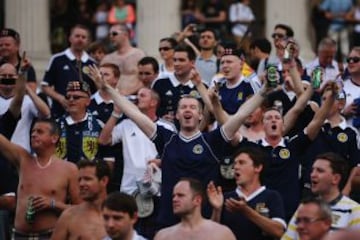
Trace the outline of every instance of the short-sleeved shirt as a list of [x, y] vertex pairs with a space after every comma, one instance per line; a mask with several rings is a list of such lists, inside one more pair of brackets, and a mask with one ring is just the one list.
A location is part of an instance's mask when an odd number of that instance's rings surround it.
[[[224, 149], [228, 144], [228, 139], [223, 132], [222, 127], [213, 131], [205, 133], [199, 132], [190, 137], [186, 137], [166, 129], [158, 125], [156, 131], [151, 138], [155, 145], [160, 155], [162, 171], [162, 184], [159, 213], [158, 218], [159, 224], [163, 227], [173, 225], [178, 221], [173, 214], [172, 205], [172, 196], [173, 188], [182, 177], [191, 177], [200, 180], [205, 187], [212, 180], [216, 182], [219, 178], [219, 159], [225, 154]], [[207, 210], [204, 212], [205, 216], [210, 217], [210, 207], [208, 206]]]
[[[89, 70], [89, 66], [97, 63], [84, 51], [81, 57], [81, 61], [77, 61], [76, 58], [69, 48], [64, 51], [56, 54], [51, 57], [48, 68], [46, 69], [43, 81], [41, 84], [44, 85], [53, 86], [55, 91], [60, 94], [64, 96], [66, 95], [66, 89], [69, 81], [80, 81], [80, 75], [82, 78], [82, 80], [88, 83], [90, 87], [92, 94], [96, 92], [96, 87], [94, 83], [87, 74]], [[66, 112], [61, 105], [57, 101], [53, 101], [51, 109], [53, 117], [58, 118]]]
[[330, 123], [326, 122], [322, 127], [318, 135], [308, 149], [307, 148], [306, 154], [304, 157], [307, 161], [303, 161], [304, 175], [303, 173], [304, 183], [310, 185], [310, 176], [313, 164], [317, 155], [322, 153], [329, 152], [334, 152], [342, 156], [348, 163], [349, 167], [353, 167], [358, 165], [359, 161], [360, 152], [358, 146], [358, 134], [357, 130], [352, 127], [347, 125], [346, 120], [342, 118], [342, 120], [337, 126], [331, 127]]
[[[359, 231], [360, 229], [360, 205], [356, 202], [349, 198], [345, 196], [340, 196], [336, 199], [329, 203], [332, 213], [332, 221], [331, 230], [349, 229], [348, 228]], [[297, 211], [291, 219], [288, 225], [288, 227], [285, 233], [280, 240], [298, 240], [299, 238], [298, 233], [297, 235], [295, 220], [297, 216]]]
[[224, 78], [220, 79], [218, 83], [219, 85], [219, 94], [222, 106], [225, 111], [230, 114], [234, 114], [243, 103], [250, 97], [260, 89], [260, 85], [253, 79], [253, 75], [246, 78], [242, 76], [236, 85], [232, 86], [231, 87], [227, 86], [227, 80]]
[[209, 86], [213, 77], [217, 72], [218, 68], [217, 67], [217, 59], [215, 55], [212, 55], [209, 59], [205, 59], [200, 56], [197, 57], [195, 62], [195, 66], [197, 70], [198, 70], [202, 80], [207, 86]]
[[[125, 193], [132, 194], [138, 189], [136, 183], [137, 181], [142, 180], [147, 167], [148, 161], [158, 158], [158, 152], [154, 144], [133, 121], [129, 119], [125, 119], [115, 126], [112, 132], [112, 144], [123, 142], [124, 172], [121, 183], [120, 191]], [[172, 130], [176, 130], [174, 125], [173, 126], [168, 123], [167, 125], [161, 125], [166, 128]], [[157, 121], [156, 124], [164, 124], [160, 122], [162, 121]]]
[[300, 163], [300, 157], [311, 143], [310, 139], [303, 132], [291, 138], [285, 137], [281, 140], [277, 146], [273, 148], [264, 138], [256, 142], [269, 154], [267, 162], [267, 168], [264, 174], [264, 184], [267, 188], [278, 191], [282, 197], [284, 204], [286, 220], [290, 219], [290, 218], [296, 210], [300, 200], [300, 177], [299, 173]]
[[99, 148], [98, 139], [100, 135], [101, 128], [96, 118], [89, 112], [88, 112], [82, 120], [78, 122], [74, 122], [70, 116], [65, 115], [57, 120], [61, 131], [59, 143], [57, 147], [56, 152], [57, 156], [71, 162], [76, 163], [82, 159], [87, 159], [92, 160], [98, 156]]
[[[239, 197], [244, 197], [248, 206], [255, 210], [260, 214], [280, 223], [286, 228], [284, 208], [282, 199], [278, 192], [271, 190], [265, 188], [265, 187], [261, 187], [250, 195], [246, 197], [242, 194], [240, 189], [238, 187], [235, 191], [229, 192], [224, 194], [224, 200], [231, 198], [237, 199]], [[265, 236], [263, 231], [253, 222], [240, 213], [236, 212], [230, 212], [223, 208], [220, 222], [230, 228], [238, 240], [239, 239], [259, 240], [274, 239], [269, 236]]]
[[169, 113], [175, 114], [177, 107], [177, 105], [182, 95], [192, 94], [195, 96], [200, 96], [196, 89], [194, 85], [190, 80], [184, 84], [179, 82], [174, 74], [170, 73], [167, 78], [162, 79], [158, 79], [153, 82], [152, 89], [158, 93], [160, 98], [160, 104], [158, 108], [157, 115], [161, 117]]

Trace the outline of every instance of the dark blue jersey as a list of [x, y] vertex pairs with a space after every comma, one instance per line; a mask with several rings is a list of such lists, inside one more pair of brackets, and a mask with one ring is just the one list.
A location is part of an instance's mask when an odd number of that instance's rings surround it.
[[225, 111], [230, 114], [234, 114], [245, 101], [254, 94], [256, 90], [259, 86], [256, 87], [252, 80], [247, 78], [240, 81], [237, 85], [230, 88], [226, 85], [226, 81], [228, 81], [224, 78], [219, 80], [219, 94], [222, 106]]
[[169, 74], [169, 78], [158, 79], [152, 84], [152, 89], [158, 93], [160, 98], [160, 104], [158, 108], [157, 115], [161, 117], [166, 114], [170, 113], [171, 114], [175, 114], [177, 107], [177, 105], [182, 95], [186, 95], [188, 94], [196, 96], [200, 96], [195, 87], [190, 80], [185, 84], [180, 83], [176, 78], [174, 74]]
[[[246, 198], [247, 205], [262, 215], [279, 222], [284, 225], [284, 229], [286, 227], [284, 210], [283, 203], [282, 199], [278, 192], [267, 189], [264, 187], [262, 187]], [[268, 236], [253, 222], [249, 219], [238, 212], [231, 212], [227, 211], [225, 207], [223, 207], [221, 218], [221, 223], [229, 227], [232, 231], [236, 237], [236, 239], [253, 240], [262, 240], [273, 239], [272, 237]], [[224, 194], [224, 200], [231, 198], [237, 199], [240, 196], [244, 197], [238, 189], [235, 191], [229, 192]]]
[[[81, 58], [81, 62], [77, 61], [75, 57], [69, 48], [64, 51], [54, 55], [51, 57], [49, 65], [45, 73], [42, 85], [53, 86], [56, 92], [60, 94], [65, 96], [68, 82], [73, 81], [78, 81], [82, 80], [86, 82], [90, 85], [91, 93], [95, 93], [96, 87], [94, 83], [87, 74], [89, 70], [88, 66], [96, 64], [94, 60], [88, 56], [88, 54], [84, 52]], [[62, 106], [58, 102], [54, 101], [51, 109], [53, 117], [56, 118], [60, 117], [65, 112]]]
[[306, 149], [310, 144], [311, 142], [307, 135], [301, 133], [289, 139], [288, 137], [284, 137], [280, 143], [274, 148], [263, 139], [258, 141], [257, 143], [264, 148], [269, 155], [264, 174], [264, 184], [267, 188], [275, 190], [279, 192], [283, 199], [286, 217], [286, 220], [289, 220], [297, 208], [300, 200], [300, 177], [299, 173], [300, 163], [300, 156], [304, 154]]
[[331, 128], [330, 123], [327, 123], [323, 125], [318, 135], [308, 149], [305, 156], [303, 176], [305, 186], [310, 186], [310, 175], [313, 164], [317, 155], [322, 153], [329, 152], [334, 152], [342, 156], [348, 163], [349, 167], [355, 167], [359, 162], [360, 152], [358, 146], [358, 132], [352, 127], [347, 125], [346, 121], [344, 118], [341, 123], [337, 126]]
[[[219, 158], [224, 155], [224, 150], [227, 143], [225, 136], [223, 136], [221, 128], [207, 133], [203, 133], [199, 132], [190, 138], [185, 138], [184, 136], [175, 133], [160, 126], [157, 126], [157, 130], [155, 135], [152, 139], [160, 155], [162, 171], [162, 184], [159, 215], [158, 219], [161, 226], [168, 226], [177, 222], [172, 210], [172, 196], [173, 188], [178, 181], [183, 177], [191, 177], [200, 180], [203, 184], [205, 188], [211, 179], [216, 182], [219, 178]], [[209, 206], [205, 212], [205, 216], [210, 217], [210, 209]]]

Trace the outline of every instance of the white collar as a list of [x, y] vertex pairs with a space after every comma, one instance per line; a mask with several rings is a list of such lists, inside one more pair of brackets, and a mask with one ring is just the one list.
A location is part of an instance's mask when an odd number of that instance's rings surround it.
[[[341, 116], [341, 122], [337, 125], [334, 127], [338, 127], [342, 129], [343, 130], [345, 130], [348, 126], [348, 125], [345, 118]], [[329, 123], [331, 125], [330, 121], [327, 119], [324, 121], [324, 124]]]
[[194, 85], [191, 80], [189, 80], [184, 84], [179, 81], [178, 80], [175, 75], [175, 73], [169, 73], [168, 77], [170, 80], [173, 86], [176, 87], [180, 85], [189, 86], [191, 88], [195, 87], [194, 86]]
[[68, 125], [73, 125], [73, 124], [85, 121], [88, 117], [88, 113], [86, 113], [84, 117], [84, 118], [79, 121], [75, 122], [71, 117], [70, 115], [65, 118], [66, 121]]
[[109, 103], [113, 103], [113, 100], [112, 99], [108, 102], [105, 101], [100, 94], [100, 92], [98, 91], [92, 95], [91, 99], [94, 99], [97, 104], [100, 105], [102, 103], [107, 103], [105, 104]]
[[[280, 141], [275, 147], [281, 146], [282, 147], [286, 147], [285, 142], [283, 136]], [[270, 143], [267, 142], [265, 138], [262, 138], [261, 141], [262, 146], [267, 147], [267, 146], [271, 146]]]
[[[67, 48], [65, 51], [65, 55], [72, 61], [76, 59], [75, 55], [73, 53], [70, 48]], [[84, 63], [88, 61], [90, 57], [89, 56], [85, 51], [82, 52], [81, 61]]]
[[262, 192], [265, 191], [266, 187], [264, 186], [262, 186], [248, 196], [245, 196], [241, 190], [240, 187], [237, 187], [235, 191], [239, 197], [244, 197], [246, 201], [247, 202], [254, 198]]

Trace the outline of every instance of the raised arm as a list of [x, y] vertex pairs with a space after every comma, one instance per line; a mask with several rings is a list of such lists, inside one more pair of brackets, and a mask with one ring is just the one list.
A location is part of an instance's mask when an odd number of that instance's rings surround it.
[[102, 89], [109, 93], [115, 104], [123, 113], [136, 123], [141, 130], [149, 137], [153, 135], [156, 129], [156, 124], [148, 117], [144, 114], [131, 102], [127, 98], [120, 94], [113, 88], [103, 80], [97, 67], [95, 66], [90, 66], [90, 70], [91, 74], [90, 76], [94, 82], [97, 82]]
[[314, 92], [312, 86], [308, 86], [308, 87], [305, 92], [304, 92], [300, 95], [296, 101], [295, 105], [285, 114], [284, 119], [284, 131], [283, 133], [284, 135], [290, 131], [293, 127], [300, 114], [303, 112], [307, 104]]
[[24, 149], [17, 145], [12, 143], [6, 138], [1, 134], [0, 135], [0, 152], [4, 155], [5, 159], [11, 163], [13, 165], [18, 168], [20, 167], [20, 163], [22, 158], [29, 153], [27, 153]]
[[16, 84], [15, 90], [15, 94], [10, 104], [9, 109], [10, 113], [12, 114], [14, 118], [18, 118], [20, 117], [23, 100], [23, 98], [25, 94], [26, 79], [25, 78], [26, 72], [24, 72], [20, 74], [19, 73], [18, 78]]
[[50, 110], [47, 104], [32, 90], [30, 86], [26, 86], [26, 89], [27, 93], [33, 102], [35, 106], [39, 113], [40, 114], [38, 114], [40, 118], [48, 118], [52, 115], [51, 114]]
[[230, 116], [228, 120], [224, 123], [223, 128], [225, 134], [228, 138], [232, 138], [236, 132], [240, 127], [248, 116], [258, 107], [261, 105], [265, 98], [268, 90], [266, 84], [264, 84], [262, 88], [242, 105], [241, 106], [234, 115]]
[[99, 144], [104, 145], [110, 145], [112, 142], [112, 132], [117, 122], [121, 115], [115, 104], [114, 109], [114, 110], [110, 117], [104, 126], [100, 134], [99, 139]]
[[319, 132], [330, 110], [334, 103], [336, 94], [337, 94], [337, 87], [335, 82], [329, 82], [328, 86], [325, 86], [323, 96], [323, 100], [321, 106], [310, 123], [308, 125], [306, 128], [307, 134], [310, 140], [314, 140]]

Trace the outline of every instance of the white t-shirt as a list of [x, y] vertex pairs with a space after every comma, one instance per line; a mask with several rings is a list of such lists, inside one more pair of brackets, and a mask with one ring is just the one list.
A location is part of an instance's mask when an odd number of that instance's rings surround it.
[[[154, 159], [158, 157], [158, 153], [154, 144], [142, 131], [133, 121], [129, 119], [125, 119], [115, 126], [112, 132], [112, 145], [122, 141], [123, 147], [123, 152], [124, 166], [123, 175], [121, 183], [120, 191], [130, 194], [133, 194], [137, 189], [136, 181], [141, 180], [143, 177], [147, 167], [148, 161]], [[168, 129], [174, 130], [174, 126], [161, 120], [157, 120], [156, 124], [163, 126]]]
[[[30, 142], [30, 132], [31, 124], [34, 118], [38, 116], [38, 111], [33, 102], [29, 96], [25, 95], [23, 101], [21, 111], [21, 117], [18, 123], [12, 136], [11, 141], [12, 142], [19, 145], [25, 149], [29, 152], [31, 151]], [[0, 114], [4, 114], [8, 109], [13, 98], [6, 99], [1, 97], [0, 98]]]

